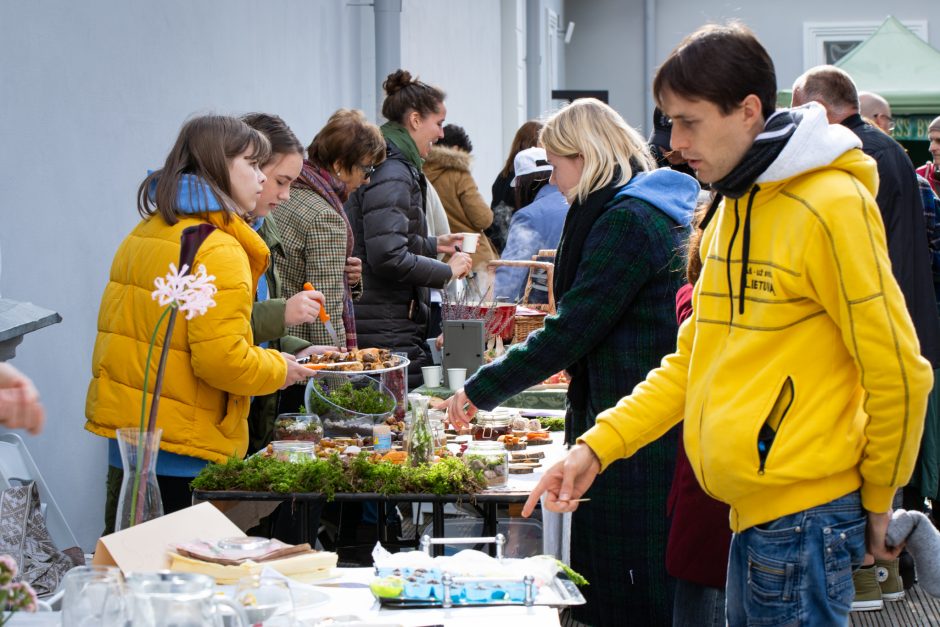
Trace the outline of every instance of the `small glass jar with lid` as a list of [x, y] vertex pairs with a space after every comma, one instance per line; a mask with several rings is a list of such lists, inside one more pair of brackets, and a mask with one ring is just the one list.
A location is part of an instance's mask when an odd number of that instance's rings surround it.
[[465, 462], [471, 469], [482, 471], [487, 483], [488, 487], [505, 485], [508, 479], [508, 471], [509, 455], [501, 442], [483, 441], [471, 441], [463, 457]]
[[472, 426], [471, 432], [474, 440], [489, 440], [493, 441], [497, 440], [500, 436], [510, 434], [510, 417], [508, 412], [485, 412], [481, 411], [476, 414], [475, 422]]

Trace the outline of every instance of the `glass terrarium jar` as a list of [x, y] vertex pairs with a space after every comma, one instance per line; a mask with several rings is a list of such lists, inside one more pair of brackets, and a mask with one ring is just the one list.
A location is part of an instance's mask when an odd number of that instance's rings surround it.
[[488, 486], [500, 486], [505, 485], [508, 479], [508, 471], [509, 455], [502, 443], [487, 441], [471, 441], [463, 457], [465, 462], [471, 469], [482, 471]]
[[300, 440], [272, 441], [273, 456], [278, 460], [292, 462], [303, 462], [312, 460], [316, 458], [315, 444], [313, 442]]
[[273, 439], [278, 441], [295, 440], [310, 441], [316, 443], [323, 438], [323, 427], [319, 416], [311, 413], [285, 413], [279, 415], [274, 422]]
[[412, 412], [412, 418], [406, 441], [406, 448], [409, 465], [414, 466], [433, 462], [434, 452], [434, 437], [428, 414], [428, 397], [416, 394], [409, 394], [408, 398]]
[[324, 436], [332, 438], [343, 437], [372, 438], [373, 427], [384, 423], [395, 412], [396, 400], [392, 392], [373, 376], [361, 373], [321, 372], [309, 379], [305, 395], [305, 405], [308, 412], [318, 414], [322, 420]]

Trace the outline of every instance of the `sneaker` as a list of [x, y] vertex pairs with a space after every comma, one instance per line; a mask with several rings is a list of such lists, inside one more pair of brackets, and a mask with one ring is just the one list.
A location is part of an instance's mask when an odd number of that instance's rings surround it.
[[899, 574], [899, 558], [886, 561], [876, 559], [874, 568], [879, 586], [881, 590], [882, 599], [886, 601], [897, 601], [902, 599], [905, 595], [903, 583]]
[[852, 603], [851, 611], [873, 611], [883, 609], [883, 601], [880, 587], [877, 580], [875, 566], [858, 568], [853, 574], [853, 581], [855, 589], [855, 597]]

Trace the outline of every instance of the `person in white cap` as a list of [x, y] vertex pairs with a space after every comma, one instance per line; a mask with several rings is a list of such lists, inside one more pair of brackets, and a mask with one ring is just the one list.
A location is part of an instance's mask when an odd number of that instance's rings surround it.
[[[545, 150], [540, 147], [534, 147], [519, 152], [514, 159], [515, 176], [511, 183], [514, 191], [515, 212], [511, 220], [506, 246], [501, 256], [501, 260], [529, 260], [542, 249], [554, 249], [558, 246], [568, 209], [567, 200], [557, 187], [549, 182], [553, 167], [547, 161]], [[522, 299], [527, 273], [527, 268], [499, 267], [496, 272], [495, 285], [495, 297], [515, 301]]]

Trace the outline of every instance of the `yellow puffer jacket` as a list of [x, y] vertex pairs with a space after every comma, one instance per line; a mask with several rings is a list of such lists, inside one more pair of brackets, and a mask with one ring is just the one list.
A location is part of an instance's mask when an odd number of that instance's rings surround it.
[[[249, 397], [273, 393], [286, 382], [286, 363], [278, 352], [254, 346], [250, 319], [257, 282], [269, 262], [266, 244], [244, 221], [234, 216], [225, 224], [222, 211], [209, 214], [209, 221], [218, 227], [199, 248], [194, 265], [204, 264], [218, 289], [215, 307], [191, 320], [177, 316], [164, 378], [157, 424], [163, 431], [161, 448], [170, 452], [222, 463], [231, 456], [242, 457], [247, 450]], [[120, 245], [111, 267], [110, 278], [102, 297], [92, 364], [92, 377], [86, 401], [86, 430], [113, 439], [115, 428], [139, 426], [145, 361], [152, 331], [163, 310], [151, 296], [155, 277], [167, 275], [170, 263], [178, 264], [182, 230], [203, 221], [189, 216], [170, 227], [159, 215], [141, 222]], [[158, 334], [147, 385], [151, 393], [166, 326], [165, 322]]]

